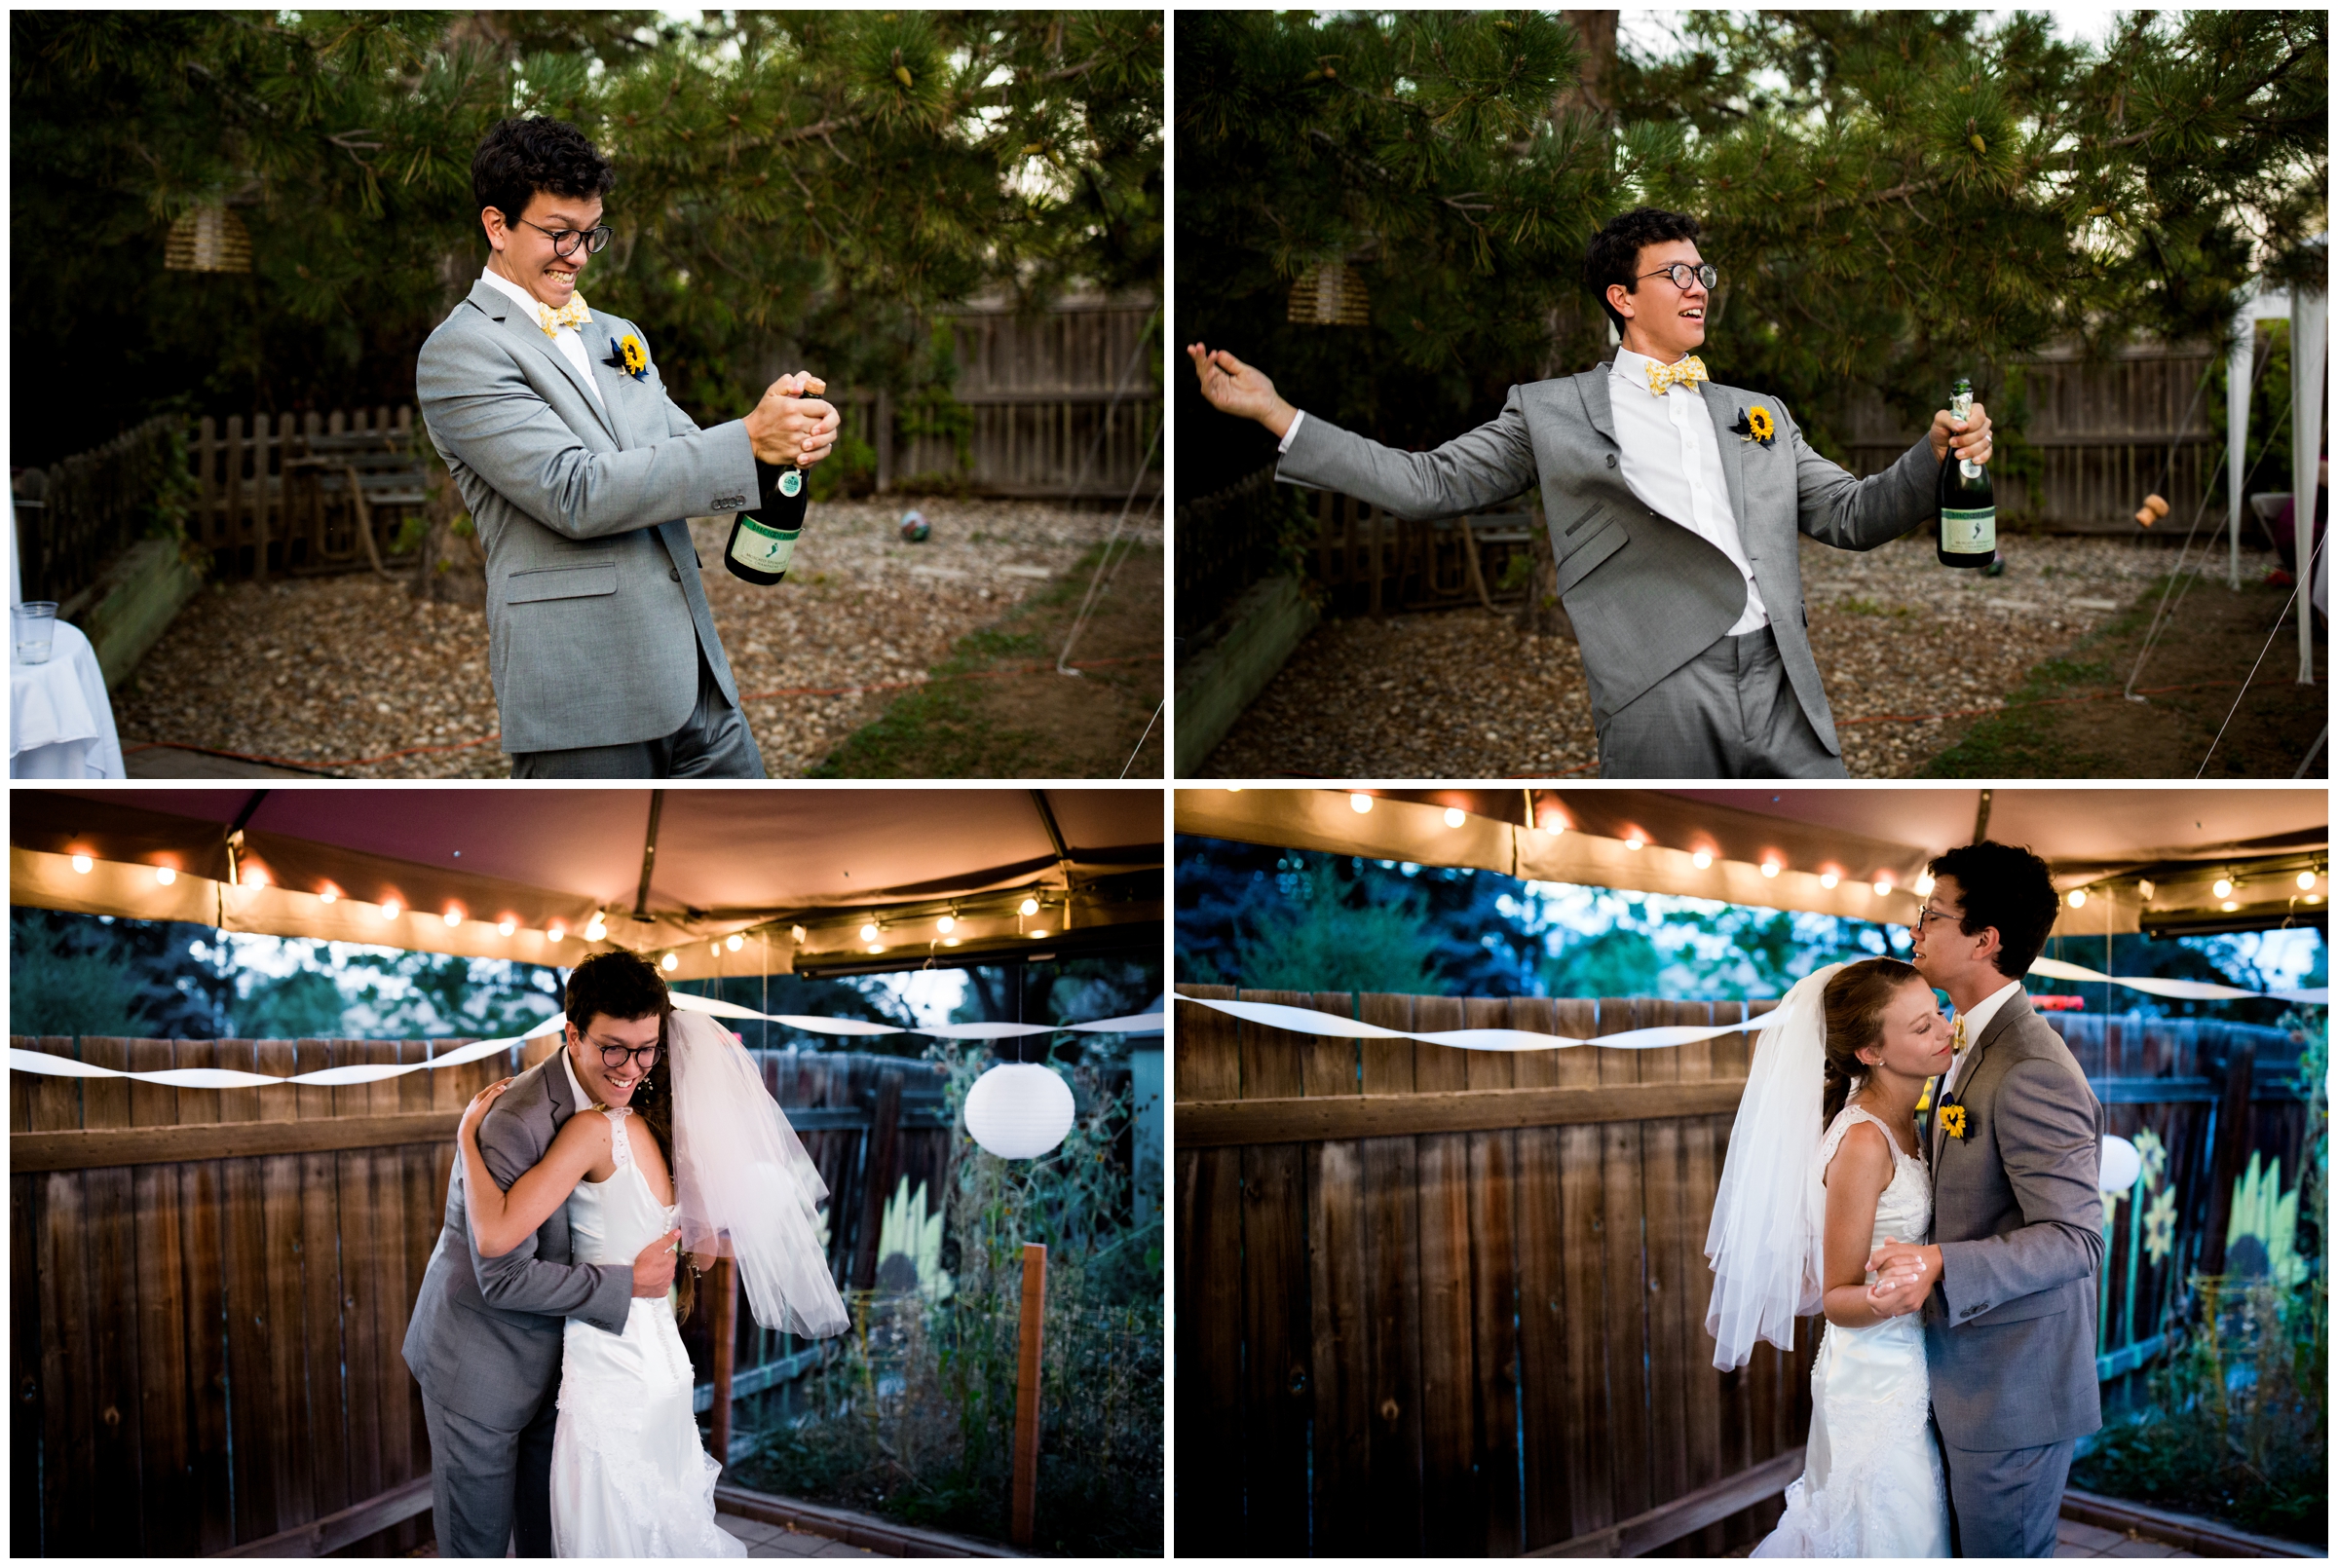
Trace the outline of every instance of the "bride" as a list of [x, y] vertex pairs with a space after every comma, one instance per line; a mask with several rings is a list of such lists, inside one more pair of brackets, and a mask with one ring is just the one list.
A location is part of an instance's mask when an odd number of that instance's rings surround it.
[[[674, 1229], [700, 1268], [717, 1255], [733, 1256], [758, 1323], [814, 1338], [841, 1331], [849, 1322], [825, 1262], [813, 1210], [827, 1189], [742, 1047], [700, 1013], [667, 1013], [660, 1044], [640, 1048], [649, 1058], [629, 1103], [569, 1116], [543, 1158], [504, 1192], [493, 1180], [478, 1144], [477, 1126], [512, 1079], [488, 1086], [470, 1101], [458, 1131], [470, 1224], [480, 1255], [509, 1252], [565, 1203], [578, 1263], [624, 1263]], [[693, 1374], [675, 1321], [691, 1311], [687, 1283], [673, 1312], [658, 1297], [635, 1297], [621, 1336], [573, 1318], [566, 1323], [550, 1479], [553, 1548], [561, 1557], [745, 1556], [745, 1547], [716, 1524], [712, 1491], [721, 1467], [701, 1446], [693, 1409]]]
[[1825, 967], [1794, 986], [1762, 1030], [1731, 1138], [1706, 1251], [1716, 1276], [1706, 1326], [1716, 1339], [1716, 1364], [1725, 1370], [1746, 1364], [1757, 1337], [1791, 1352], [1794, 1317], [1823, 1313], [1827, 1323], [1812, 1372], [1813, 1414], [1804, 1472], [1790, 1487], [1779, 1526], [1753, 1552], [1759, 1557], [1947, 1556], [1951, 1546], [1942, 1463], [1929, 1425], [1930, 1393], [1920, 1312], [1887, 1315], [1874, 1299], [1896, 1281], [1870, 1278], [1866, 1261], [1887, 1240], [1920, 1240], [1931, 1230], [1931, 1189], [1913, 1116], [1927, 1080], [1948, 1070], [1952, 1046], [1929, 986], [1907, 962], [1879, 958]]

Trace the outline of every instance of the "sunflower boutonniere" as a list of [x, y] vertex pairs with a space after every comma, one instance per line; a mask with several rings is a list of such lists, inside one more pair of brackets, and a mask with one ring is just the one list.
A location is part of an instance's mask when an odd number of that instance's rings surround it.
[[1760, 405], [1754, 405], [1751, 409], [1741, 411], [1736, 424], [1731, 428], [1734, 433], [1740, 434], [1741, 440], [1754, 442], [1766, 448], [1772, 444], [1776, 433], [1775, 421], [1767, 409]]
[[603, 362], [625, 373], [636, 380], [645, 379], [649, 366], [646, 350], [636, 336], [628, 333], [621, 339], [610, 340], [611, 354]]
[[1951, 1139], [1963, 1140], [1968, 1137], [1968, 1120], [1966, 1107], [1962, 1103], [1950, 1102], [1940, 1105], [1939, 1112], [1941, 1129]]

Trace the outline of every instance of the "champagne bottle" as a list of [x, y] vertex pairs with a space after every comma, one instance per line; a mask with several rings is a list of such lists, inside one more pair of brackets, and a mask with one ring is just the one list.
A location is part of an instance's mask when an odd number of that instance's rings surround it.
[[[1958, 568], [1986, 568], [1996, 556], [1996, 536], [1993, 489], [1985, 466], [1958, 458], [1953, 447], [1942, 462], [1937, 482], [1936, 552], [1942, 565]], [[1950, 407], [1957, 420], [1968, 419], [1973, 399], [1970, 380], [1961, 378], [1954, 383]]]
[[802, 529], [808, 502], [804, 475], [800, 468], [792, 465], [779, 468], [773, 484], [763, 491], [752, 513], [743, 509], [737, 516], [724, 556], [732, 575], [760, 585], [771, 585], [783, 580]]

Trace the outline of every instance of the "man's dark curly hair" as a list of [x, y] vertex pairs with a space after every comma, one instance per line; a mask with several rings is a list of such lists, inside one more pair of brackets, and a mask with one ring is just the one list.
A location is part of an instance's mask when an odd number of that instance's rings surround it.
[[1621, 335], [1626, 321], [1607, 300], [1606, 291], [1610, 284], [1622, 284], [1629, 293], [1637, 293], [1640, 252], [1645, 245], [1699, 239], [1700, 227], [1696, 219], [1689, 214], [1643, 206], [1615, 216], [1593, 237], [1586, 250], [1585, 280], [1596, 300]]
[[503, 213], [508, 226], [516, 226], [534, 194], [540, 191], [567, 198], [606, 197], [617, 185], [613, 168], [574, 125], [544, 117], [504, 119], [488, 131], [473, 155], [472, 175], [475, 208], [495, 207]]
[[564, 992], [564, 1008], [567, 1019], [583, 1034], [597, 1015], [621, 1021], [631, 1021], [657, 1015], [661, 1021], [670, 1014], [672, 1004], [665, 982], [654, 965], [638, 953], [618, 950], [598, 953], [578, 964], [570, 973]]
[[1959, 929], [1969, 937], [1994, 926], [2002, 944], [1992, 962], [2006, 978], [2019, 980], [2041, 952], [2058, 915], [2059, 903], [2047, 863], [2025, 847], [1984, 840], [1948, 850], [1928, 863], [1933, 877], [1954, 877], [1962, 893], [1964, 908]]

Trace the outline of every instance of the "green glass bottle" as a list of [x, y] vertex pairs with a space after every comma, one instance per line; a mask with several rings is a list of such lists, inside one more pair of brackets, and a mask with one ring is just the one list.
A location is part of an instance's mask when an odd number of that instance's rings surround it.
[[[1957, 458], [1953, 447], [1941, 464], [1937, 484], [1936, 554], [1942, 565], [1957, 568], [1986, 568], [1996, 554], [1996, 515], [1992, 486], [1985, 466]], [[1950, 408], [1958, 420], [1968, 419], [1974, 395], [1969, 378], [1954, 382]]]
[[808, 498], [803, 470], [792, 465], [780, 468], [773, 485], [761, 495], [753, 511], [738, 512], [725, 554], [726, 565], [734, 576], [762, 586], [783, 580], [804, 523]]

